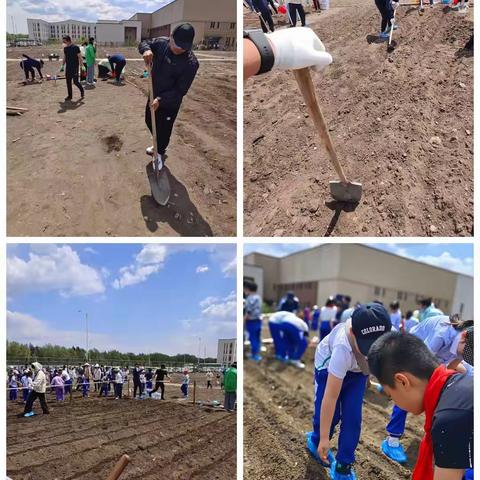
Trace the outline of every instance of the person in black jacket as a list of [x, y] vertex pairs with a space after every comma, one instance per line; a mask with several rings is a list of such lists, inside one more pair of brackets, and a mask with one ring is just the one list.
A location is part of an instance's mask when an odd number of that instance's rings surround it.
[[[165, 152], [169, 143], [174, 123], [184, 97], [188, 91], [196, 75], [199, 66], [198, 61], [191, 49], [193, 44], [195, 30], [189, 23], [178, 25], [169, 38], [162, 37], [144, 41], [140, 44], [138, 50], [142, 54], [146, 64], [152, 66], [152, 76], [154, 100], [152, 104], [156, 121], [158, 154], [157, 161], [159, 170], [161, 169], [165, 160]], [[145, 121], [151, 133], [152, 131], [150, 100], [148, 99], [145, 111]], [[153, 147], [149, 147], [146, 154], [153, 155]]]
[[21, 55], [26, 59], [20, 62], [20, 66], [25, 74], [26, 81], [30, 80], [29, 79], [29, 75], [30, 73], [33, 81], [35, 80], [35, 73], [34, 68], [37, 69], [39, 75], [42, 80], [43, 76], [41, 70], [43, 68], [44, 64], [43, 60], [37, 60], [32, 58], [25, 54]]

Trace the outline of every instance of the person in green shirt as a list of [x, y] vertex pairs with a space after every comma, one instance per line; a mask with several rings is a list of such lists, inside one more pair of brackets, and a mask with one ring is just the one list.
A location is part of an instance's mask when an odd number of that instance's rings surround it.
[[90, 36], [89, 42], [85, 50], [85, 58], [87, 66], [87, 85], [94, 86], [95, 60], [96, 62], [96, 49], [94, 43], [94, 38]]
[[225, 393], [224, 406], [226, 411], [230, 412], [234, 410], [236, 399], [237, 377], [237, 363], [235, 362], [226, 370], [224, 374], [224, 387]]

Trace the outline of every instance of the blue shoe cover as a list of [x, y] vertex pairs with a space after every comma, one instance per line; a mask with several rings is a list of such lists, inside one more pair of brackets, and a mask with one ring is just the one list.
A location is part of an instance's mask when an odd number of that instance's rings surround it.
[[308, 432], [306, 433], [307, 445], [307, 449], [313, 458], [319, 463], [326, 468], [329, 468], [332, 463], [335, 460], [333, 455], [330, 449], [327, 455], [328, 464], [323, 461], [320, 457], [317, 450], [317, 447], [312, 440], [312, 437], [314, 432]]
[[402, 464], [407, 462], [407, 457], [404, 450], [402, 444], [397, 447], [392, 447], [388, 444], [388, 440], [386, 438], [382, 443], [382, 452], [391, 459], [397, 462]]

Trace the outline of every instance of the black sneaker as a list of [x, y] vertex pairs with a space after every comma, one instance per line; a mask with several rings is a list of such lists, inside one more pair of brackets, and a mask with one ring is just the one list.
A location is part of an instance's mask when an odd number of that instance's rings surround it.
[[72, 97], [67, 97], [63, 100], [67, 101], [71, 101], [72, 99]]

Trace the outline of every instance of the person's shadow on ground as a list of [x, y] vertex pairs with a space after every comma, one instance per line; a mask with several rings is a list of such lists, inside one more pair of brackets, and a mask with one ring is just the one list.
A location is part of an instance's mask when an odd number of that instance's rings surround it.
[[83, 99], [80, 99], [76, 101], [67, 101], [59, 102], [60, 109], [56, 112], [60, 114], [67, 112], [69, 110], [74, 110], [78, 108], [84, 104]]
[[140, 200], [142, 213], [146, 226], [150, 232], [157, 232], [160, 223], [167, 223], [178, 233], [182, 236], [213, 236], [213, 232], [210, 226], [207, 222], [201, 215], [189, 197], [187, 189], [182, 183], [177, 180], [167, 167], [164, 167], [169, 179], [171, 191], [169, 203], [165, 206], [158, 205], [151, 196], [143, 195]]

